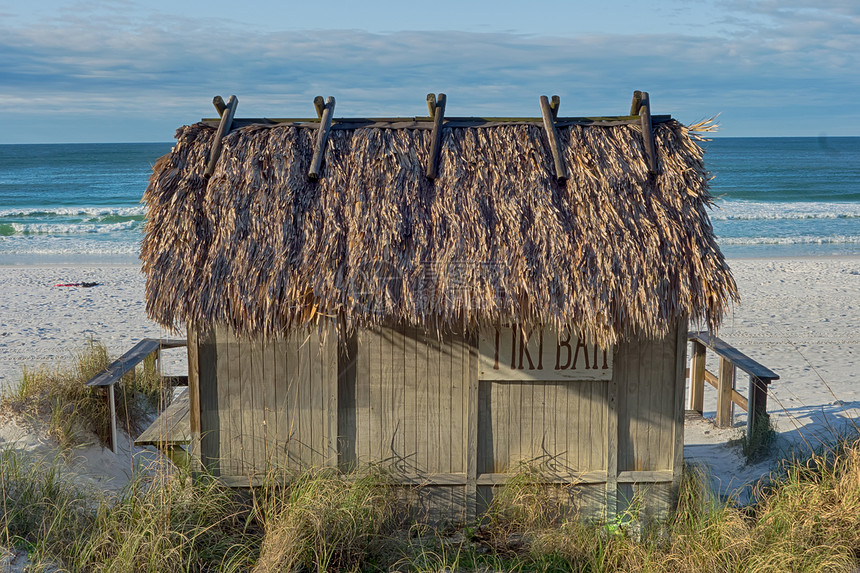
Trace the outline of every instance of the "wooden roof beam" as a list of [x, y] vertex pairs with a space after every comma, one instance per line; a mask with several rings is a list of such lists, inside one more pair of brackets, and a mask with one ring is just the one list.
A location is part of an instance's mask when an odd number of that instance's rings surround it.
[[556, 95], [552, 96], [552, 103], [544, 94], [540, 98], [540, 104], [544, 126], [554, 163], [556, 178], [560, 183], [569, 179], [569, 174], [561, 151], [556, 121], [560, 104], [560, 98]]
[[639, 115], [648, 169], [649, 173], [654, 174], [658, 174], [658, 169], [651, 111], [650, 100], [648, 92], [638, 91], [634, 91], [631, 107], [631, 115]]
[[213, 97], [213, 104], [219, 112], [221, 118], [219, 126], [213, 139], [213, 143], [209, 153], [208, 163], [203, 176], [208, 180], [213, 173], [222, 149], [222, 140], [229, 132], [232, 125], [232, 120], [238, 104], [238, 100], [235, 95], [231, 95], [226, 104], [220, 96]]
[[314, 147], [314, 151], [308, 176], [312, 180], [317, 180], [320, 178], [327, 140], [330, 132], [335, 104], [335, 98], [329, 95], [321, 109], [322, 96], [317, 96], [314, 100], [314, 105], [317, 111], [320, 121], [316, 136]]
[[442, 130], [447, 97], [443, 92], [436, 95], [431, 93], [427, 95], [427, 104], [433, 124], [431, 138], [431, 144], [426, 171], [426, 177], [430, 179], [434, 179], [438, 177], [439, 166], [441, 153]]

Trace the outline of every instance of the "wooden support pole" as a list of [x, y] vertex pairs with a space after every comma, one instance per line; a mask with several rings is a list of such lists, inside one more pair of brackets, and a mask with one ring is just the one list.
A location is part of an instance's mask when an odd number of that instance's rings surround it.
[[314, 106], [317, 114], [318, 119], [322, 119], [323, 114], [325, 107], [325, 102], [323, 96], [316, 96], [313, 101]]
[[657, 170], [656, 152], [651, 114], [650, 105], [650, 101], [648, 92], [641, 92], [641, 106], [639, 112], [645, 150], [649, 173], [656, 174]]
[[235, 95], [231, 95], [228, 99], [224, 111], [221, 116], [221, 121], [214, 137], [212, 147], [209, 154], [208, 164], [204, 173], [204, 178], [209, 179], [213, 173], [221, 152], [223, 137], [229, 133], [231, 127], [234, 114], [238, 104], [238, 100]]
[[616, 518], [618, 510], [618, 456], [619, 444], [618, 421], [618, 382], [613, 378], [608, 385], [608, 395], [606, 447], [607, 456], [606, 465], [605, 507], [604, 516], [605, 522], [609, 523]]
[[117, 422], [116, 424], [116, 412], [115, 397], [114, 384], [107, 385], [107, 400], [109, 405], [110, 415], [110, 446], [111, 450], [114, 454], [118, 453]]
[[747, 410], [748, 414], [747, 423], [747, 436], [751, 438], [756, 430], [758, 422], [763, 417], [767, 416], [767, 383], [753, 375], [749, 375], [748, 398], [748, 406]]
[[734, 364], [729, 360], [720, 356], [718, 376], [716, 425], [719, 427], [732, 427], [731, 407], [732, 403], [732, 395], [734, 376]]
[[479, 396], [478, 365], [477, 336], [471, 340], [469, 351], [470, 368], [468, 396], [466, 465], [465, 508], [465, 517], [467, 524], [475, 521], [477, 514], [477, 506], [478, 502], [477, 494], [478, 458], [479, 447], [478, 440]]
[[674, 422], [673, 438], [672, 495], [671, 509], [674, 510], [677, 505], [678, 495], [683, 475], [684, 465], [684, 438], [685, 416], [684, 408], [685, 390], [685, 367], [688, 346], [687, 342], [688, 322], [687, 318], [682, 318], [678, 323], [676, 335], [676, 360], [674, 408], [676, 414]]
[[[744, 411], [748, 411], [748, 399], [735, 390], [732, 390], [732, 402]], [[717, 376], [708, 371], [705, 371], [704, 376], [704, 380], [716, 389], [719, 388], [719, 380]]]
[[755, 411], [756, 416], [767, 416], [767, 409], [768, 381], [756, 377], [756, 382], [754, 386], [754, 407], [750, 409]]
[[223, 116], [224, 112], [225, 112], [227, 107], [223, 99], [220, 95], [216, 95], [213, 99], [213, 104], [218, 113], [219, 117]]
[[552, 112], [552, 117], [554, 121], [557, 120], [560, 104], [560, 97], [557, 95], [553, 95], [550, 100], [550, 108]]
[[[320, 115], [320, 124], [317, 131], [312, 160], [308, 175], [310, 179], [315, 180], [319, 179], [327, 141], [331, 126], [334, 108], [335, 108], [335, 97], [329, 96], [324, 104], [322, 113]], [[315, 106], [317, 106], [317, 100], [322, 100], [320, 95], [314, 101]]]
[[188, 448], [188, 452], [191, 459], [191, 468], [194, 475], [199, 475], [202, 470], [202, 458], [201, 439], [202, 435], [201, 420], [200, 378], [199, 357], [200, 336], [196, 327], [188, 324], [187, 331], [187, 350], [189, 406], [190, 442]]
[[431, 146], [427, 164], [426, 175], [429, 179], [435, 179], [438, 175], [439, 165], [441, 154], [441, 146], [443, 123], [446, 104], [446, 94], [440, 92], [438, 95], [428, 94], [427, 99], [428, 107], [431, 112], [431, 117], [433, 120], [433, 125], [431, 137]]
[[635, 90], [633, 96], [629, 115], [634, 116], [638, 116], [640, 112], [640, 108], [642, 103], [642, 92], [638, 90]]
[[436, 95], [432, 93], [426, 95], [426, 99], [428, 108], [429, 116], [431, 120], [435, 118], [436, 102]]
[[702, 414], [703, 412], [704, 389], [705, 375], [706, 347], [695, 339], [692, 343], [693, 348], [690, 381], [691, 390], [690, 395], [690, 409]]
[[746, 433], [748, 440], [751, 440], [756, 426], [756, 420], [757, 416], [756, 407], [756, 385], [757, 377], [750, 375], [749, 378], [748, 392], [747, 425]]
[[558, 106], [559, 100], [558, 96], [553, 96], [553, 102], [556, 104], [554, 112], [547, 96], [540, 96], [540, 105], [545, 129], [554, 163], [556, 178], [560, 181], [564, 181], [568, 179], [569, 175], [561, 152], [558, 133], [555, 123], [555, 116], [558, 111]]

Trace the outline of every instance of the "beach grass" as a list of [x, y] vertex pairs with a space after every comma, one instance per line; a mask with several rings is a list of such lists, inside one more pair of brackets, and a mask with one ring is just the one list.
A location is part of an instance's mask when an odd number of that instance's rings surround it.
[[32, 560], [51, 559], [65, 552], [65, 548], [75, 544], [77, 536], [90, 529], [93, 521], [92, 510], [94, 499], [64, 474], [60, 462], [39, 459], [6, 447], [0, 450], [0, 488], [2, 516], [0, 523], [0, 542], [8, 548], [15, 547], [26, 549]]
[[142, 572], [153, 573], [167, 571], [246, 571], [255, 562], [261, 536], [254, 529], [249, 508], [235, 492], [211, 479], [202, 479], [192, 484], [165, 471], [141, 472], [115, 500], [107, 500], [97, 506], [92, 533], [81, 537], [72, 554], [62, 555], [62, 561], [77, 570], [99, 572]]
[[371, 470], [352, 474], [346, 478], [333, 469], [325, 469], [293, 475], [282, 472], [273, 472], [255, 497], [255, 512], [262, 526], [263, 537], [260, 554], [254, 570], [260, 572], [306, 570], [311, 571], [356, 570], [366, 562], [375, 560], [374, 549], [379, 549], [378, 540], [393, 531], [397, 504], [396, 497], [383, 472]]
[[29, 459], [26, 454], [7, 449], [0, 453], [0, 486], [2, 490], [2, 544], [28, 549], [32, 559], [78, 571], [418, 571], [567, 571], [604, 572], [849, 571], [860, 565], [860, 442], [855, 439], [803, 460], [788, 461], [767, 487], [760, 489], [756, 505], [737, 507], [708, 492], [707, 481], [695, 468], [686, 468], [677, 509], [667, 520], [639, 527], [633, 521], [614, 527], [565, 518], [555, 500], [525, 480], [502, 490], [482, 521], [462, 527], [440, 529], [399, 521], [395, 491], [380, 474], [346, 478], [332, 471], [314, 471], [288, 477], [273, 473], [263, 486], [248, 494], [232, 490], [207, 477], [187, 481], [175, 472], [142, 473], [118, 496], [97, 495], [66, 478], [57, 466]]
[[777, 431], [769, 415], [759, 415], [751, 432], [744, 429], [739, 438], [730, 440], [729, 445], [738, 445], [746, 461], [748, 465], [758, 462], [771, 455], [773, 449], [775, 445], [777, 436]]

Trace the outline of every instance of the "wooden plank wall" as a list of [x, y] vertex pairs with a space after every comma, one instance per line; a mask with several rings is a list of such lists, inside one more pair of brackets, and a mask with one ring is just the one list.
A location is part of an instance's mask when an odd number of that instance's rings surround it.
[[[558, 481], [574, 481], [578, 478], [605, 480], [607, 465], [606, 434], [608, 430], [607, 381], [557, 382], [520, 382], [482, 381], [479, 388], [478, 469], [478, 483], [503, 479], [502, 474], [516, 471], [521, 463], [538, 468], [542, 474]], [[569, 504], [578, 511], [593, 517], [602, 511], [604, 487], [583, 486], [577, 491], [570, 490]], [[492, 500], [494, 488], [486, 485], [479, 488], [480, 511], [486, 508]]]
[[[686, 360], [686, 323], [677, 325], [664, 340], [633, 340], [622, 343], [618, 350], [619, 359], [615, 365], [614, 381], [618, 384], [618, 472], [638, 476], [636, 482], [619, 484], [616, 510], [619, 515], [629, 511], [647, 516], [662, 514], [673, 505], [672, 500], [680, 479], [683, 445], [683, 397], [685, 386], [682, 370]], [[683, 344], [677, 343], [682, 336]]]
[[520, 462], [527, 462], [547, 472], [560, 475], [605, 471], [607, 458], [604, 438], [607, 430], [606, 382], [598, 381], [568, 382], [510, 382], [482, 381], [479, 388], [479, 445], [478, 474], [499, 474], [515, 469]]
[[539, 468], [552, 484], [577, 484], [563, 489], [571, 506], [584, 517], [609, 518], [630, 508], [634, 498], [648, 492], [647, 514], [662, 514], [671, 504], [680, 473], [683, 438], [683, 375], [686, 345], [677, 341], [687, 330], [682, 326], [662, 341], [630, 341], [617, 346], [612, 381], [521, 382], [477, 380], [478, 361], [476, 340], [465, 336], [447, 335], [442, 341], [411, 328], [364, 330], [338, 349], [333, 334], [322, 344], [316, 334], [265, 343], [237, 339], [224, 327], [198, 334], [202, 455], [215, 474], [236, 479], [264, 470], [271, 462], [299, 469], [337, 464], [345, 471], [376, 462], [389, 469], [405, 489], [416, 517], [432, 521], [471, 519], [491, 502], [494, 493], [522, 461]]
[[472, 344], [462, 336], [448, 335], [441, 341], [416, 329], [398, 328], [361, 331], [351, 343], [354, 354], [348, 359], [340, 359], [348, 367], [341, 371], [341, 404], [353, 408], [353, 412], [341, 410], [339, 428], [342, 467], [351, 467], [380, 462], [393, 471], [396, 479], [411, 485], [434, 485], [415, 489], [414, 510], [420, 516], [436, 521], [440, 515], [465, 516], [466, 482], [470, 381], [477, 381], [477, 363]]
[[201, 401], [201, 453], [204, 464], [216, 475], [249, 480], [273, 467], [317, 467], [336, 464], [336, 428], [330, 421], [336, 420], [337, 398], [337, 357], [332, 335], [323, 344], [317, 333], [306, 333], [268, 342], [239, 339], [227, 328], [218, 326], [202, 335], [199, 348]]
[[673, 462], [673, 444], [675, 412], [675, 347], [673, 334], [671, 344], [661, 341], [647, 341], [625, 342], [619, 348], [620, 364], [616, 364], [615, 380], [618, 384], [618, 471], [648, 471], [671, 470]]

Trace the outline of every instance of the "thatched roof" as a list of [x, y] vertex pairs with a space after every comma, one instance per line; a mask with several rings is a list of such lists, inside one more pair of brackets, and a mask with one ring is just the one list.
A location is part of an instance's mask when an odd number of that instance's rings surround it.
[[174, 150], [157, 162], [144, 198], [149, 210], [141, 253], [148, 315], [162, 325], [227, 323], [239, 334], [276, 335], [332, 319], [342, 334], [358, 326], [403, 323], [438, 331], [509, 322], [575, 325], [604, 345], [632, 335], [661, 336], [682, 316], [716, 329], [730, 300], [736, 297], [736, 286], [715, 240], [706, 209], [710, 201], [702, 151], [684, 126], [671, 119], [654, 126], [659, 172], [649, 176], [641, 131], [637, 125], [569, 125], [558, 128], [562, 152], [571, 175], [567, 183], [556, 180], [543, 128], [528, 122], [444, 129], [439, 178], [427, 180], [424, 170], [431, 134], [425, 129], [340, 128], [330, 132], [322, 178], [312, 182], [307, 176], [316, 131], [302, 125], [244, 126], [227, 135], [212, 179], [203, 176], [215, 129], [202, 123], [178, 129]]

